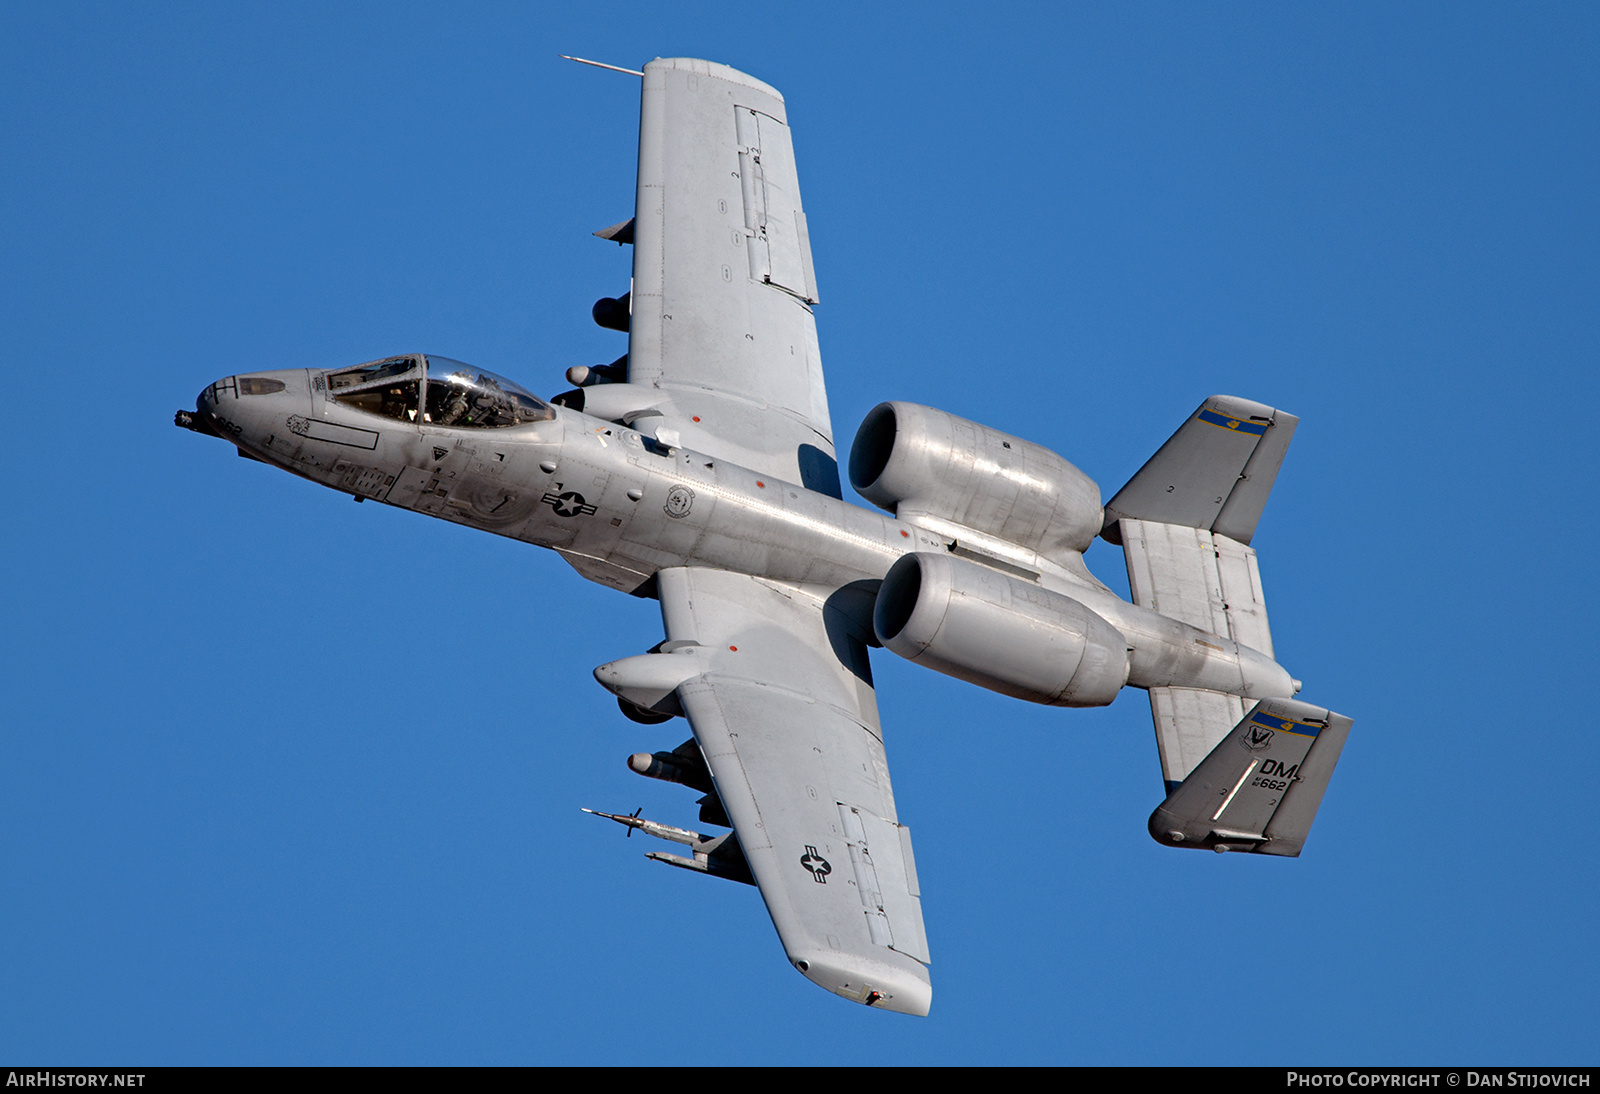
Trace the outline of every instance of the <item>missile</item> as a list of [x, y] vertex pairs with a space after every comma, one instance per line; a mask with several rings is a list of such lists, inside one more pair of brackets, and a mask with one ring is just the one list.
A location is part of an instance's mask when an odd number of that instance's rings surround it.
[[637, 829], [657, 838], [698, 848], [713, 842], [712, 838], [686, 830], [641, 818], [637, 813], [630, 815], [611, 814], [586, 808], [582, 808], [584, 812], [612, 820], [625, 826], [631, 830]]

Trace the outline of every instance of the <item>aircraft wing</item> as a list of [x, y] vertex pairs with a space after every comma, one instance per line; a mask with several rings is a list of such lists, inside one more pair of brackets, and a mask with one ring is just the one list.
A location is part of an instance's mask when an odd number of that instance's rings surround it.
[[658, 573], [659, 595], [667, 636], [675, 654], [690, 653], [701, 671], [676, 689], [728, 817], [791, 963], [812, 981], [848, 999], [922, 1016], [930, 1006], [929, 958], [909, 831], [897, 819], [855, 590], [848, 588], [820, 597], [795, 586], [704, 568], [673, 568]]
[[722, 65], [700, 60], [657, 59], [644, 67], [626, 381], [659, 395], [659, 420], [645, 414], [632, 424], [659, 437], [663, 428], [687, 446], [832, 496], [841, 495], [812, 305], [818, 300], [790, 133], [782, 95], [761, 81]]

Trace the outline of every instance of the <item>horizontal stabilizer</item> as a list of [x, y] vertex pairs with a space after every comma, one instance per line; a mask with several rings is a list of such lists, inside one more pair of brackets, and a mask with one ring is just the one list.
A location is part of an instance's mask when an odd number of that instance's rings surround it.
[[1273, 657], [1274, 653], [1256, 550], [1220, 534], [1186, 526], [1122, 519], [1119, 527], [1134, 604], [1196, 627], [1231, 639]]
[[1120, 544], [1118, 521], [1126, 518], [1214, 531], [1247, 546], [1250, 542], [1298, 422], [1297, 416], [1247, 400], [1229, 396], [1212, 396], [1194, 413], [1105, 507], [1104, 538]]
[[[1255, 549], [1204, 529], [1123, 518], [1119, 523], [1133, 603], [1273, 657], [1274, 651]], [[1194, 688], [1152, 687], [1149, 692], [1163, 774], [1169, 791], [1176, 788], [1241, 720], [1249, 703], [1231, 694]]]
[[1148, 690], [1156, 733], [1159, 758], [1167, 793], [1174, 791], [1200, 763], [1240, 722], [1250, 701], [1230, 694], [1204, 689], [1164, 687], [1153, 687]]
[[1148, 827], [1154, 839], [1169, 846], [1299, 856], [1353, 721], [1348, 717], [1295, 700], [1271, 699], [1260, 702], [1215, 748], [1151, 816]]

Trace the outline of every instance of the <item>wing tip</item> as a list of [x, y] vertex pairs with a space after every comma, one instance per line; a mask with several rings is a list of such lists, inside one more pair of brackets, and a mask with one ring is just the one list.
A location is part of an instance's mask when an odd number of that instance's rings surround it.
[[845, 961], [840, 953], [790, 955], [790, 960], [801, 973], [818, 986], [847, 999], [873, 1008], [922, 1017], [928, 1016], [931, 1008], [932, 988], [926, 969], [919, 964], [914, 969], [872, 961]]
[[755, 90], [771, 96], [781, 104], [784, 100], [782, 93], [767, 83], [746, 73], [721, 63], [695, 58], [674, 57], [670, 58], [656, 58], [645, 65], [646, 72], [652, 69], [670, 69], [690, 72], [694, 75], [718, 79]]

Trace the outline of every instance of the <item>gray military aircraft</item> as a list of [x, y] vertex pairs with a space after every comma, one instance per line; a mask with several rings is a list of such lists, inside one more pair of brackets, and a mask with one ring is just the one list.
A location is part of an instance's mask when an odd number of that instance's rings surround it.
[[[1298, 418], [1240, 397], [1210, 397], [1105, 506], [1096, 483], [1049, 449], [928, 407], [888, 401], [869, 412], [849, 454], [850, 482], [886, 516], [843, 502], [814, 321], [817, 290], [783, 97], [770, 86], [718, 63], [662, 58], [644, 67], [635, 217], [595, 234], [633, 246], [631, 294], [595, 305], [596, 322], [628, 332], [628, 354], [611, 365], [569, 370], [575, 389], [545, 401], [497, 374], [434, 354], [400, 354], [349, 367], [232, 375], [209, 385], [177, 424], [231, 441], [244, 454], [332, 488], [553, 549], [593, 582], [660, 601], [665, 640], [594, 671], [628, 716], [647, 724], [684, 716], [694, 735], [674, 750], [631, 756], [634, 771], [701, 791], [700, 823], [733, 831], [711, 836], [634, 816], [599, 814], [689, 850], [650, 858], [759, 887], [790, 962], [819, 986], [860, 1003], [922, 1016], [930, 1007], [929, 955], [910, 833], [896, 814], [867, 651], [871, 645], [1008, 696], [1061, 707], [1108, 705], [1126, 685], [1149, 691], [1168, 796], [1150, 818], [1151, 836], [1169, 846], [1298, 856], [1352, 721], [1294, 698], [1301, 686], [1275, 661], [1252, 537]], [[1098, 535], [1124, 547], [1134, 603], [1124, 602], [1087, 571], [1081, 554]]]

